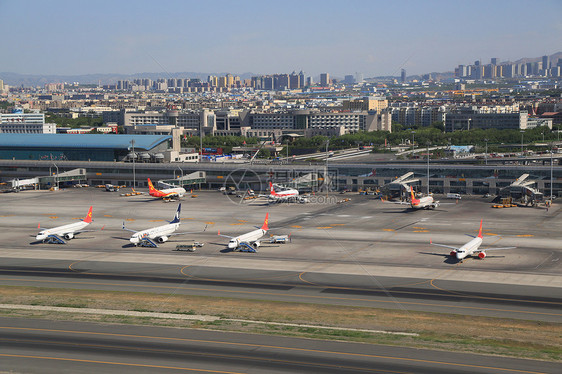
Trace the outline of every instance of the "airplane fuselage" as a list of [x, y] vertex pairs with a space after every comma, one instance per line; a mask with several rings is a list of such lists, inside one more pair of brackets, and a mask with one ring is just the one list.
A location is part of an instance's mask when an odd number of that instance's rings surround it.
[[159, 197], [176, 196], [182, 197], [186, 194], [186, 190], [181, 187], [177, 187], [179, 188], [173, 188], [161, 190], [158, 190], [150, 191], [149, 194], [154, 197]]
[[164, 237], [166, 237], [176, 231], [179, 228], [180, 224], [179, 222], [177, 223], [168, 224], [148, 229], [137, 232], [132, 235], [129, 241], [134, 244], [138, 244], [145, 238], [154, 239], [158, 239]]
[[470, 241], [459, 248], [456, 252], [456, 257], [459, 261], [467, 257], [472, 255], [473, 253], [477, 251], [482, 243], [483, 239], [479, 237], [476, 237]]
[[417, 199], [411, 201], [411, 207], [415, 209], [420, 209], [424, 208], [435, 207], [439, 205], [433, 200], [435, 199], [431, 196], [427, 196]]
[[43, 230], [38, 233], [35, 240], [43, 240], [47, 239], [51, 235], [64, 236], [68, 234], [74, 234], [77, 230], [78, 232], [90, 224], [81, 220], [80, 222], [77, 222], [65, 225], [60, 226], [50, 229]]
[[242, 243], [252, 243], [258, 240], [264, 236], [267, 231], [262, 229], [257, 229], [248, 233], [232, 238], [231, 239], [228, 244], [228, 248], [231, 249], [237, 249], [241, 242]]

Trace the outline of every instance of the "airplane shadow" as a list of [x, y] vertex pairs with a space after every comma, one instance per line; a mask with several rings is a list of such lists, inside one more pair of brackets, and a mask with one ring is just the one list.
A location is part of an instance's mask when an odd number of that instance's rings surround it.
[[223, 248], [225, 249], [221, 249], [220, 252], [221, 253], [230, 253], [235, 251], [229, 248]]
[[444, 262], [444, 263], [449, 264], [458, 264], [460, 261], [455, 257], [453, 257], [448, 254], [437, 253], [427, 252], [419, 252], [417, 253], [423, 254], [436, 256], [445, 257]]

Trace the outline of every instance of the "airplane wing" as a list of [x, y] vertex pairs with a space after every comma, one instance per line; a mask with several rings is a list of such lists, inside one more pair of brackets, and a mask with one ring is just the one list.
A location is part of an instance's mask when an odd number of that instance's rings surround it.
[[383, 203], [387, 203], [403, 205], [411, 205], [411, 203], [410, 202], [402, 201], [393, 201], [385, 200], [381, 198], [381, 200]]
[[518, 248], [516, 247], [496, 247], [494, 248], [481, 248], [480, 247], [479, 252], [484, 251], [496, 250], [513, 249]]
[[205, 230], [200, 231], [190, 232], [184, 232], [172, 233], [166, 236], [180, 235], [189, 234], [193, 234], [198, 233], [205, 232], [208, 226], [207, 224], [204, 229]]
[[431, 245], [438, 246], [451, 249], [456, 250], [460, 249], [457, 247], [447, 245], [439, 244], [434, 243], [430, 242]]
[[129, 229], [125, 227], [125, 223], [123, 221], [122, 228], [124, 230], [129, 231], [135, 233], [139, 232], [131, 229]]
[[220, 231], [218, 231], [218, 236], [225, 237], [230, 239], [234, 238], [233, 236], [229, 236], [221, 234], [220, 235]]

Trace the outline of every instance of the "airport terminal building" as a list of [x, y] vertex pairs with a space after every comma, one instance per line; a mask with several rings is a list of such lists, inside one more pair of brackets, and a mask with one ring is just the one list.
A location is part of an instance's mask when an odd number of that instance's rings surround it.
[[[166, 135], [117, 135], [95, 134], [1, 134], [0, 139], [0, 159], [17, 160], [28, 160], [45, 161], [49, 160], [68, 161], [125, 161], [133, 156], [155, 161], [164, 161], [165, 153], [172, 149], [172, 136]], [[135, 153], [131, 152], [134, 147]]]

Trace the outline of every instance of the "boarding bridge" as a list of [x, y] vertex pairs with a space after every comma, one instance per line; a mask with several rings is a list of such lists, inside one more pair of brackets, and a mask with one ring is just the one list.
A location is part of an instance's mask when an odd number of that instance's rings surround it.
[[166, 186], [164, 188], [176, 187], [180, 187], [198, 185], [206, 183], [206, 171], [197, 171], [174, 179], [162, 180], [158, 181], [158, 185]]
[[508, 186], [500, 190], [500, 197], [511, 197], [515, 201], [527, 205], [537, 205], [537, 203], [542, 202], [544, 197], [542, 192], [532, 186], [538, 182], [533, 180], [528, 180], [529, 174], [523, 174], [512, 183]]
[[41, 188], [48, 188], [71, 182], [84, 182], [87, 180], [86, 175], [86, 169], [82, 168], [78, 168], [72, 170], [47, 176], [42, 176], [25, 179], [14, 179], [10, 181], [13, 188], [17, 190], [28, 187]]
[[381, 192], [386, 196], [393, 198], [398, 198], [402, 199], [407, 197], [410, 192], [411, 188], [411, 184], [421, 181], [417, 178], [411, 178], [414, 174], [413, 172], [409, 172], [395, 179], [381, 188]]

